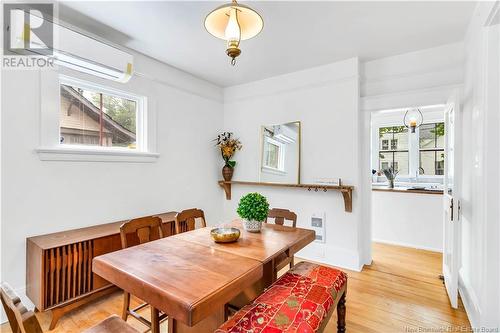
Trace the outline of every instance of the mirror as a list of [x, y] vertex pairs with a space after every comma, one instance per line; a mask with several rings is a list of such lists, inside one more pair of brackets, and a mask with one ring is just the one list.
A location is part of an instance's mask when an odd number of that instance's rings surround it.
[[301, 122], [293, 122], [275, 125], [264, 125], [261, 129], [261, 149], [260, 182], [279, 183], [300, 184], [300, 166], [301, 144]]

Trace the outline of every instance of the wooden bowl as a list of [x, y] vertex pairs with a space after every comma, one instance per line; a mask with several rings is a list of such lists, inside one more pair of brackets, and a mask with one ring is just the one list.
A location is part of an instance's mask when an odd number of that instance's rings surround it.
[[210, 234], [214, 241], [218, 243], [228, 243], [237, 241], [240, 236], [240, 230], [236, 228], [230, 227], [218, 227], [220, 228], [215, 228], [211, 230]]

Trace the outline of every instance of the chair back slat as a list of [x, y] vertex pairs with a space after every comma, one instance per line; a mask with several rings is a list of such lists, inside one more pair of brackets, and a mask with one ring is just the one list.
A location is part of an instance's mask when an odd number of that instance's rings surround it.
[[2, 283], [0, 287], [0, 296], [2, 304], [7, 315], [8, 320], [13, 333], [41, 333], [43, 332], [39, 323], [33, 311], [28, 311], [22, 303], [20, 299], [11, 287], [6, 283]]
[[287, 221], [291, 221], [292, 223], [292, 227], [296, 228], [297, 214], [287, 209], [275, 208], [269, 210], [268, 214], [268, 218], [266, 220], [267, 223], [269, 218], [270, 219], [274, 219], [274, 223], [280, 225], [284, 225], [286, 220]]
[[139, 244], [142, 244], [156, 239], [163, 238], [162, 221], [160, 217], [154, 216], [149, 216], [130, 220], [121, 225], [120, 229], [120, 233], [122, 248], [126, 248], [137, 244], [132, 244], [129, 237], [126, 236], [133, 234], [137, 237]]
[[204, 213], [201, 209], [194, 208], [192, 209], [185, 210], [177, 214], [175, 219], [176, 231], [177, 234], [188, 231], [194, 230], [196, 227], [196, 220], [198, 217], [201, 221], [201, 226], [206, 228], [206, 221]]

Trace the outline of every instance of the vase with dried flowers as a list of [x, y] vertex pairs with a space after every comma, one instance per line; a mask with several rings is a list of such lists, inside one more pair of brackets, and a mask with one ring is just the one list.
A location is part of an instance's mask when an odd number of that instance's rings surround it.
[[233, 137], [233, 133], [229, 132], [224, 132], [219, 134], [214, 141], [216, 142], [216, 146], [220, 149], [222, 157], [225, 163], [225, 164], [222, 170], [223, 179], [226, 181], [231, 181], [234, 172], [234, 168], [237, 162], [232, 160], [231, 159], [237, 150], [241, 150], [242, 146], [241, 142]]
[[394, 182], [397, 175], [399, 171], [394, 169], [394, 167], [392, 167], [390, 168], [384, 169], [383, 172], [386, 177], [388, 180], [389, 184], [389, 188], [394, 188]]

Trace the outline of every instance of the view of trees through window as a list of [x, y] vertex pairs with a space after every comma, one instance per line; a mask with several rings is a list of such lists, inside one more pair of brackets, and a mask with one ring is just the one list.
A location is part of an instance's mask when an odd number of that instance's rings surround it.
[[408, 174], [409, 172], [408, 136], [408, 131], [406, 127], [402, 126], [394, 126], [390, 127], [383, 127], [379, 128], [379, 169], [382, 170], [392, 168], [399, 171], [400, 174]]
[[130, 149], [136, 149], [137, 117], [137, 102], [133, 100], [106, 94], [78, 87], [72, 85], [60, 84], [60, 144], [69, 144], [114, 147], [126, 147]]
[[420, 126], [419, 145], [420, 150], [419, 157], [419, 174], [426, 175], [444, 175], [444, 141], [445, 127], [443, 122], [438, 123], [424, 124]]

